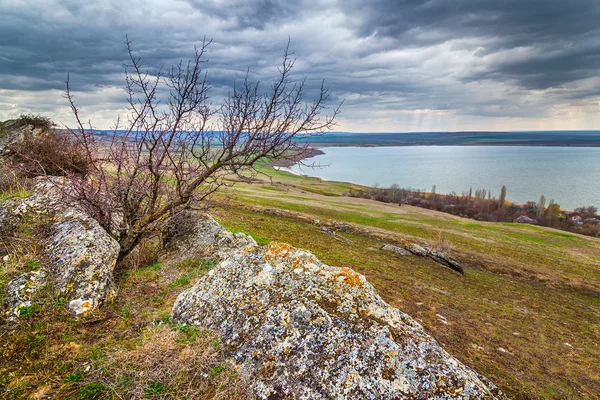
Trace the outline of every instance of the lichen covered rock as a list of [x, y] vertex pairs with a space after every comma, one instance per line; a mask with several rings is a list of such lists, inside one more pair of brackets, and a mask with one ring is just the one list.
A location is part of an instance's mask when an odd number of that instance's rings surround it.
[[219, 333], [226, 347], [250, 376], [253, 394], [260, 399], [290, 398], [295, 399], [396, 399], [504, 398], [503, 394], [484, 379], [444, 351], [412, 318], [385, 303], [363, 276], [347, 268], [338, 268], [323, 264], [312, 254], [284, 244], [273, 243], [266, 247], [248, 246], [232, 253], [192, 287], [177, 298], [171, 315], [172, 321], [203, 326]]
[[46, 271], [42, 270], [38, 270], [25, 273], [9, 281], [6, 287], [7, 294], [5, 299], [5, 303], [7, 308], [7, 317], [9, 320], [13, 320], [21, 315], [24, 310], [32, 305], [32, 297], [47, 281], [48, 275]]
[[381, 250], [386, 251], [392, 252], [398, 255], [403, 256], [411, 255], [412, 253], [405, 249], [394, 245], [388, 244], [384, 244], [381, 248]]
[[[42, 242], [45, 255], [50, 263], [49, 273], [58, 292], [57, 296], [67, 301], [71, 310], [76, 314], [81, 314], [96, 308], [114, 295], [112, 272], [115, 266], [120, 246], [97, 222], [77, 207], [70, 207], [62, 200], [60, 190], [56, 187], [59, 182], [41, 178], [32, 191], [32, 195], [22, 199], [12, 199], [0, 205], [0, 223], [9, 231], [25, 219], [35, 215], [39, 219], [45, 219], [50, 228], [45, 234]], [[21, 300], [15, 303], [10, 299], [22, 299], [22, 295], [14, 290], [21, 288], [16, 284], [7, 287], [7, 297], [10, 308], [14, 311]], [[27, 273], [16, 278], [14, 282], [27, 281], [34, 276]], [[34, 284], [27, 293], [28, 302], [39, 286]], [[1, 235], [9, 232], [0, 232]]]
[[52, 232], [45, 244], [45, 250], [54, 269], [55, 284], [60, 296], [68, 300], [69, 308], [76, 314], [81, 314], [94, 309], [115, 295], [112, 270], [115, 266], [119, 250], [119, 245], [97, 222], [78, 210], [72, 209], [60, 213], [55, 217], [55, 221], [52, 225]]
[[207, 257], [221, 260], [225, 258], [233, 251], [249, 245], [257, 245], [252, 237], [239, 232], [234, 234], [223, 228], [220, 224], [207, 214], [191, 211], [182, 211], [168, 220], [162, 232], [163, 244], [166, 248], [174, 250], [182, 250], [181, 256], [186, 258], [199, 257]]

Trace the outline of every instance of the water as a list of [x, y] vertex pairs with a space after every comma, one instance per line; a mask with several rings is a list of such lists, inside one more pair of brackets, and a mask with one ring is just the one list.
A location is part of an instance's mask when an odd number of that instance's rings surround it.
[[600, 148], [520, 146], [408, 146], [404, 147], [326, 147], [321, 149], [325, 154], [314, 157], [307, 161], [329, 166], [317, 169], [295, 166], [293, 170], [328, 180], [343, 181], [372, 186], [376, 184], [387, 187], [393, 184], [430, 191], [434, 184], [438, 193], [462, 193], [472, 188], [490, 189], [497, 198], [503, 185], [507, 185], [507, 199], [517, 203], [523, 203], [530, 200], [537, 201], [543, 193], [548, 200], [553, 199], [564, 209], [571, 210], [577, 207], [592, 205], [600, 208]]

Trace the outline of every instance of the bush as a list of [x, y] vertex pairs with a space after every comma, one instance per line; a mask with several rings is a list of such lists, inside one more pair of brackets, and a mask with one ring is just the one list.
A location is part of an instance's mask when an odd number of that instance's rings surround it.
[[52, 129], [55, 124], [54, 124], [50, 118], [39, 115], [33, 114], [23, 114], [15, 120], [14, 127], [21, 127], [31, 125], [44, 131], [48, 131]]
[[26, 176], [31, 177], [46, 175], [57, 176], [64, 176], [72, 174], [85, 175], [89, 172], [89, 160], [86, 154], [76, 138], [67, 133], [56, 130], [50, 130], [39, 135], [26, 134], [22, 141], [12, 144], [9, 148], [9, 153], [13, 162]]

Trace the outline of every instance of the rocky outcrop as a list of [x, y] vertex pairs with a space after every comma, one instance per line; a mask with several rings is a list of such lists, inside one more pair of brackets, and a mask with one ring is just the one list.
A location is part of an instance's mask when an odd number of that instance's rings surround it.
[[403, 248], [393, 245], [389, 244], [386, 244], [382, 245], [381, 250], [385, 251], [389, 251], [401, 256], [405, 256], [413, 254]]
[[[66, 300], [73, 313], [82, 314], [96, 308], [114, 295], [114, 289], [112, 273], [115, 266], [119, 250], [119, 244], [105, 232], [95, 220], [76, 207], [69, 207], [62, 201], [60, 191], [57, 187], [58, 182], [45, 179], [39, 181], [34, 188], [31, 196], [23, 199], [12, 199], [0, 205], [0, 225], [11, 228], [16, 226], [23, 220], [32, 216], [45, 220], [48, 226], [43, 239], [43, 248], [50, 265], [48, 271], [44, 273], [44, 280], [51, 279], [56, 291], [57, 297]], [[17, 316], [22, 308], [30, 304], [32, 296], [40, 285], [31, 283], [34, 276], [29, 272], [15, 279], [8, 285], [7, 300], [10, 316]]]
[[17, 120], [9, 120], [4, 122], [0, 122], [0, 157], [7, 155], [9, 147], [16, 143], [23, 140], [26, 134], [38, 135], [44, 131], [44, 127], [37, 127], [31, 124], [24, 124]]
[[253, 238], [240, 232], [233, 234], [225, 229], [216, 221], [212, 217], [207, 214], [186, 210], [179, 213], [169, 219], [162, 230], [162, 237], [164, 248], [171, 250], [180, 250], [179, 258], [197, 258], [201, 257], [221, 260], [225, 258], [234, 250], [250, 245], [257, 245]]
[[427, 257], [460, 273], [463, 274], [464, 270], [461, 264], [450, 255], [432, 248], [427, 245], [420, 245], [413, 243], [406, 245], [405, 249], [411, 253], [423, 257]]
[[260, 399], [452, 399], [484, 399], [504, 398], [503, 394], [490, 383], [447, 353], [410, 317], [385, 303], [363, 276], [347, 268], [334, 267], [323, 264], [312, 254], [281, 243], [273, 243], [264, 248], [253, 244], [234, 251], [188, 290], [178, 296], [171, 315], [173, 322], [203, 326], [219, 333], [228, 351], [250, 376], [253, 394]]

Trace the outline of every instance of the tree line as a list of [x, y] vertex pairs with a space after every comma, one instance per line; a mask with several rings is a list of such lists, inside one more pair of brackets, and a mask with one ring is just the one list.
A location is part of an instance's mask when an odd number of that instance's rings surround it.
[[348, 195], [352, 197], [368, 198], [383, 202], [421, 207], [477, 220], [496, 222], [518, 222], [551, 227], [564, 230], [576, 232], [592, 236], [600, 236], [600, 216], [597, 215], [598, 209], [594, 206], [578, 207], [571, 213], [567, 213], [553, 199], [549, 200], [543, 195], [536, 201], [529, 201], [523, 204], [517, 204], [507, 201], [507, 186], [502, 186], [499, 197], [493, 196], [489, 189], [471, 189], [460, 194], [453, 192], [446, 194], [437, 194], [435, 184], [430, 191], [411, 188], [403, 188], [397, 185], [393, 185], [388, 188], [382, 188], [377, 185], [366, 190], [356, 191], [351, 190]]

